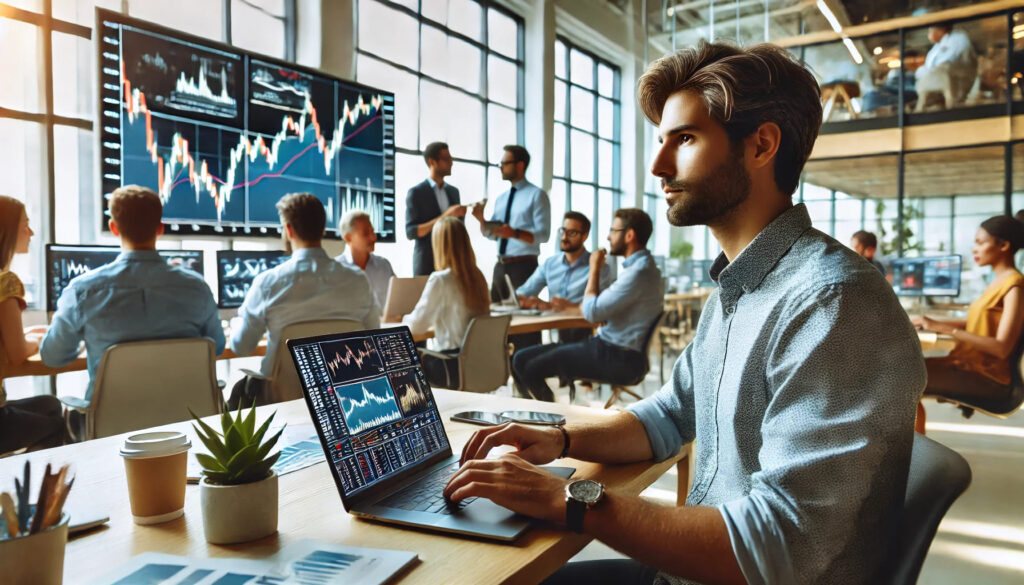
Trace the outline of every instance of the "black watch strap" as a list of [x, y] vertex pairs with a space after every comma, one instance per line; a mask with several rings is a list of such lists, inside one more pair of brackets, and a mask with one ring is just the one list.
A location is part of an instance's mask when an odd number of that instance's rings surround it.
[[566, 499], [566, 523], [568, 528], [574, 532], [579, 533], [583, 533], [583, 525], [584, 515], [588, 506], [583, 502], [570, 497]]

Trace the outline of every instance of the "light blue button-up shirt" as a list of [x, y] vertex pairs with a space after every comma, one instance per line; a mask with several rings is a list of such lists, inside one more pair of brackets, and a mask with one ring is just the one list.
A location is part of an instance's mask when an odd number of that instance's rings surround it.
[[347, 266], [364, 272], [373, 290], [378, 305], [383, 309], [391, 277], [396, 275], [389, 260], [373, 253], [369, 255], [365, 271], [355, 263], [350, 249], [346, 249], [341, 255], [337, 256], [335, 260]]
[[582, 304], [583, 317], [593, 323], [605, 323], [596, 335], [608, 343], [643, 353], [649, 330], [663, 310], [664, 298], [664, 285], [661, 273], [648, 250], [642, 249], [623, 260], [618, 278], [598, 295], [584, 298]]
[[105, 349], [116, 343], [145, 340], [196, 337], [207, 337], [215, 342], [217, 355], [224, 350], [225, 339], [218, 311], [211, 291], [203, 279], [190, 270], [169, 265], [155, 250], [123, 251], [115, 261], [73, 279], [60, 295], [53, 320], [40, 346], [40, 355], [45, 364], [52, 367], [62, 366], [77, 358], [81, 342], [85, 343], [90, 380], [85, 399], [91, 399], [96, 371]]
[[[590, 251], [584, 250], [574, 263], [569, 263], [564, 253], [560, 253], [545, 260], [534, 272], [526, 282], [517, 289], [517, 295], [536, 296], [546, 287], [551, 297], [559, 297], [574, 303], [580, 303], [583, 299], [589, 277], [589, 262], [591, 255]], [[601, 270], [599, 287], [602, 291], [612, 283], [611, 269], [606, 263]]]
[[450, 205], [447, 193], [444, 188], [431, 178], [428, 177], [427, 181], [433, 189], [441, 213], [444, 213]]
[[380, 327], [380, 309], [366, 275], [360, 270], [335, 261], [321, 248], [302, 248], [294, 251], [287, 261], [256, 276], [232, 324], [233, 330], [229, 346], [237, 355], [249, 355], [255, 350], [264, 332], [268, 335], [266, 354], [261, 364], [261, 373], [271, 375], [282, 329], [288, 325], [305, 321], [333, 319], [349, 319], [359, 321], [368, 329]]
[[[677, 361], [671, 381], [655, 395], [628, 407], [646, 427], [656, 460], [675, 454], [683, 443], [696, 440], [695, 476], [687, 505], [716, 506], [724, 518], [738, 563], [749, 584], [877, 584], [882, 563], [898, 531], [908, 472], [916, 405], [925, 385], [925, 370], [918, 338], [891, 288], [877, 270], [843, 245], [813, 228], [803, 204], [790, 208], [765, 228], [731, 263], [721, 254], [710, 272], [718, 284], [702, 313], [695, 338]], [[680, 584], [686, 581], [661, 574], [663, 581]]]
[[[511, 228], [529, 232], [533, 235], [534, 241], [530, 244], [518, 239], [510, 238], [504, 256], [540, 255], [540, 245], [548, 241], [550, 237], [551, 225], [550, 203], [547, 194], [541, 189], [524, 179], [514, 185], [516, 192], [512, 202], [510, 219], [507, 223]], [[506, 210], [510, 191], [506, 191], [497, 197], [491, 221], [505, 223]], [[489, 231], [485, 234], [491, 239], [499, 239]]]

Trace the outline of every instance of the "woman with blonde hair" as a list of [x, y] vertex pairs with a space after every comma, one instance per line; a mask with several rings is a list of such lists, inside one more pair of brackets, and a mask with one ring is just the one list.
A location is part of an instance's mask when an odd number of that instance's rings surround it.
[[[443, 217], [433, 226], [431, 238], [434, 255], [434, 272], [430, 275], [420, 299], [413, 311], [401, 321], [410, 327], [414, 335], [424, 333], [431, 328], [435, 331], [430, 348], [445, 355], [458, 354], [463, 337], [471, 319], [477, 316], [489, 314], [490, 296], [485, 278], [476, 265], [476, 259], [464, 223], [453, 217]], [[457, 364], [455, 359], [422, 354], [422, 362], [428, 381], [434, 386], [454, 388], [459, 385]]]
[[10, 197], [0, 195], [0, 455], [23, 448], [45, 448], [62, 444], [65, 434], [61, 403], [53, 396], [39, 396], [7, 402], [2, 382], [3, 372], [6, 365], [21, 363], [38, 350], [39, 333], [24, 334], [21, 312], [26, 309], [25, 290], [20, 280], [10, 269], [14, 254], [28, 252], [29, 241], [33, 235], [23, 203]]

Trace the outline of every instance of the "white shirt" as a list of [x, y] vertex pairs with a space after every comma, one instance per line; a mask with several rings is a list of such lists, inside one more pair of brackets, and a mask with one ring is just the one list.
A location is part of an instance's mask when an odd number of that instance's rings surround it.
[[[373, 290], [378, 305], [383, 308], [385, 302], [390, 279], [395, 273], [390, 263], [386, 258], [370, 253], [365, 270], [365, 274]], [[358, 270], [362, 270], [354, 261], [349, 247], [343, 253], [334, 259], [345, 265]]]
[[428, 181], [434, 191], [438, 204], [440, 210], [442, 214], [447, 210], [450, 205], [447, 193], [443, 185], [439, 184], [432, 179], [428, 177]]
[[380, 308], [375, 299], [367, 278], [363, 273], [335, 261], [321, 248], [303, 248], [294, 251], [290, 259], [275, 267], [256, 276], [232, 324], [233, 334], [228, 346], [238, 355], [249, 355], [255, 350], [264, 332], [268, 333], [267, 352], [261, 363], [261, 373], [271, 375], [281, 331], [285, 326], [305, 321], [328, 319], [350, 319], [362, 322], [365, 328], [374, 329], [380, 326]]
[[431, 349], [440, 351], [460, 348], [470, 321], [473, 317], [455, 278], [450, 268], [434, 272], [430, 275], [420, 298], [412, 312], [403, 318], [402, 323], [410, 327], [413, 335], [422, 334], [433, 326], [434, 338], [428, 341]]

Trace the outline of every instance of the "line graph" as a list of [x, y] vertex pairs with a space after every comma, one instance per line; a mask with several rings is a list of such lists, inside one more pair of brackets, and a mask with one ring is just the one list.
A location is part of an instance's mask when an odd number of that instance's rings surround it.
[[320, 344], [331, 379], [336, 383], [343, 383], [356, 379], [383, 373], [384, 368], [379, 355], [372, 341], [369, 337]]
[[346, 385], [336, 388], [335, 393], [341, 407], [345, 421], [351, 435], [356, 435], [386, 423], [402, 419], [402, 415], [385, 377], [380, 377], [362, 382]]
[[403, 371], [388, 374], [390, 382], [402, 411], [407, 417], [424, 411], [429, 407], [427, 394], [417, 377], [413, 368]]

